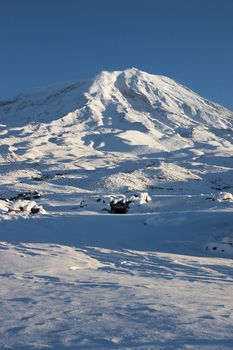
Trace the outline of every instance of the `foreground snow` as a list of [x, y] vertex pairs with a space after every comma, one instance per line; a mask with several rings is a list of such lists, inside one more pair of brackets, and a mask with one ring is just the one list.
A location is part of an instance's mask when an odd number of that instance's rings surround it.
[[233, 286], [233, 264], [231, 260], [212, 258], [200, 258], [174, 254], [93, 248], [80, 249], [52, 244], [17, 244], [4, 243], [0, 244], [1, 286], [0, 344], [2, 348], [30, 347], [43, 348], [50, 347], [56, 349], [66, 348], [83, 349], [195, 349], [232, 349], [233, 315], [232, 290]]
[[[233, 263], [229, 256], [233, 257], [232, 237], [221, 239], [232, 230], [232, 208], [224, 202], [224, 207], [218, 202], [219, 208], [195, 210], [195, 203], [200, 205], [200, 198], [184, 197], [163, 197], [159, 198], [159, 207], [166, 204], [166, 209], [156, 213], [156, 204], [155, 199], [141, 207], [131, 208], [131, 213], [125, 215], [103, 214], [86, 211], [86, 207], [79, 209], [73, 214], [64, 211], [45, 216], [2, 221], [0, 227], [3, 241], [0, 245], [0, 293], [1, 307], [0, 322], [1, 326], [0, 337], [0, 348], [26, 349], [31, 348], [78, 349], [176, 349], [233, 349], [233, 303], [232, 299], [233, 279]], [[168, 212], [169, 206], [168, 202], [182, 209]], [[145, 207], [154, 209], [152, 213], [145, 213]], [[188, 204], [192, 211], [182, 210]], [[218, 246], [218, 250], [210, 248]], [[225, 250], [221, 252], [222, 244]], [[204, 205], [208, 202], [203, 199]]]

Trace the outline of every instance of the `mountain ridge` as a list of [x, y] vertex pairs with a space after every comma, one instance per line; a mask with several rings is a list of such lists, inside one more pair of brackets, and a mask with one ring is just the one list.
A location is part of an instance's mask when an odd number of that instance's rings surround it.
[[[4, 100], [0, 101], [1, 113], [8, 113], [8, 109], [5, 109], [6, 107], [22, 100], [23, 99], [30, 100], [30, 98], [35, 100], [35, 104], [39, 106], [39, 102], [44, 102], [53, 98], [60, 97], [64, 94], [66, 94], [74, 90], [81, 90], [75, 92], [78, 93], [77, 99], [80, 94], [91, 94], [101, 92], [102, 86], [105, 86], [105, 94], [107, 93], [106, 88], [107, 83], [117, 84], [121, 83], [125, 89], [128, 89], [128, 93], [132, 92], [136, 92], [138, 86], [143, 82], [147, 81], [149, 83], [144, 87], [148, 89], [154, 84], [155, 88], [151, 91], [156, 97], [156, 93], [162, 100], [161, 91], [166, 90], [166, 84], [169, 84], [177, 89], [182, 89], [184, 98], [186, 97], [185, 92], [191, 93], [195, 99], [199, 99], [210, 107], [220, 108], [233, 116], [233, 112], [217, 103], [211, 102], [194, 92], [190, 89], [174, 80], [162, 75], [153, 75], [139, 70], [135, 68], [131, 68], [124, 71], [112, 71], [114, 72], [103, 71], [98, 74], [91, 80], [74, 81], [61, 83], [45, 87], [37, 87], [23, 93], [21, 93], [9, 100]], [[113, 80], [114, 78], [120, 80], [120, 83]], [[131, 80], [131, 86], [127, 83]], [[27, 105], [20, 107], [23, 108], [27, 106]], [[89, 90], [87, 92], [83, 89]], [[139, 85], [135, 84], [136, 81]]]
[[[220, 105], [208, 101], [184, 86], [167, 77], [149, 74], [133, 68], [124, 71], [102, 72], [89, 81], [65, 83], [56, 87], [37, 88], [29, 93], [21, 94], [9, 103], [0, 104], [0, 161], [4, 164], [25, 162], [25, 164], [38, 163], [41, 168], [33, 171], [34, 177], [38, 179], [38, 172], [44, 179], [44, 174], [52, 170], [69, 169], [83, 169], [87, 171], [102, 169], [97, 182], [89, 173], [87, 177], [89, 182], [86, 188], [91, 189], [93, 185], [111, 182], [117, 188], [125, 188], [132, 183], [128, 175], [124, 173], [129, 164], [134, 177], [133, 183], [141, 189], [148, 184], [153, 187], [153, 181], [149, 177], [158, 179], [160, 172], [165, 173], [165, 179], [175, 179], [177, 171], [176, 165], [185, 168], [178, 171], [178, 178], [200, 179], [200, 168], [203, 167], [208, 156], [214, 159], [220, 154], [228, 160], [233, 151], [232, 139], [233, 131], [233, 113]], [[161, 161], [149, 175], [145, 167], [147, 162]], [[164, 161], [175, 165], [167, 167], [163, 165]], [[193, 162], [202, 162], [200, 166], [191, 164]], [[27, 169], [29, 176], [32, 176], [32, 171]], [[82, 184], [87, 180], [81, 179]]]

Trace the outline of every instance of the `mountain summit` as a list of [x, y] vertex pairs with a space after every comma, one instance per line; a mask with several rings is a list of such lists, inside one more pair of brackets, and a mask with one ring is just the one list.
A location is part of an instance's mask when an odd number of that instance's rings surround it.
[[148, 74], [133, 67], [124, 71], [102, 72], [90, 81], [66, 83], [50, 87], [38, 88], [26, 93], [21, 94], [10, 100], [0, 102], [1, 143], [10, 146], [4, 150], [3, 158], [10, 155], [16, 158], [39, 160], [49, 155], [54, 158], [72, 155], [77, 158], [80, 148], [86, 148], [101, 152], [125, 152], [142, 153], [146, 151], [171, 151], [183, 148], [191, 147], [198, 142], [214, 143], [224, 145], [226, 147], [230, 146], [227, 140], [219, 140], [221, 130], [232, 130], [233, 120], [233, 113], [220, 105], [210, 102], [178, 83], [167, 77]]

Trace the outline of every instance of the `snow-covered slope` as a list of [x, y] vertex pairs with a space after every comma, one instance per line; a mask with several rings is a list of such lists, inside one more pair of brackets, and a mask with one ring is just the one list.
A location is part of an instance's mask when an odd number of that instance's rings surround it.
[[[134, 68], [123, 71], [103, 72], [90, 81], [65, 83], [55, 86], [35, 89], [7, 101], [0, 101], [0, 242], [0, 296], [0, 348], [27, 349], [33, 348], [72, 349], [117, 349], [228, 350], [233, 348], [232, 333], [232, 280], [233, 234], [232, 225], [233, 197], [233, 113], [220, 105], [207, 101], [187, 88], [164, 76], [154, 76]], [[125, 214], [114, 214], [110, 203], [128, 206]]]
[[158, 253], [143, 253], [129, 250], [121, 251], [88, 248], [84, 250], [63, 246], [47, 244], [0, 244], [0, 260], [2, 271], [0, 278], [1, 283], [0, 344], [1, 349], [52, 349], [56, 350], [95, 349], [107, 350], [111, 349], [162, 350], [207, 350], [232, 349], [232, 320], [233, 309], [232, 298], [232, 262], [217, 259], [191, 258], [187, 256]]
[[[102, 72], [91, 81], [69, 83], [47, 88], [38, 88], [27, 93], [18, 95], [12, 100], [0, 102], [0, 162], [18, 162], [39, 163], [37, 170], [33, 169], [27, 170], [28, 177], [38, 177], [42, 173], [52, 170], [66, 169], [79, 170], [95, 170], [103, 168], [118, 168], [118, 172], [110, 171], [109, 176], [121, 174], [120, 165], [125, 161], [129, 171], [140, 170], [143, 174], [145, 166], [141, 160], [150, 159], [170, 162], [170, 157], [188, 158], [199, 158], [204, 155], [214, 156], [220, 153], [228, 155], [233, 153], [232, 141], [233, 129], [233, 113], [223, 107], [205, 100], [185, 87], [166, 77], [151, 75], [133, 68], [122, 72]], [[92, 180], [88, 185], [86, 180], [85, 189], [93, 189]], [[103, 175], [97, 175], [97, 180], [101, 180]], [[131, 161], [134, 166], [129, 166]]]
[[3, 140], [10, 147], [5, 149], [5, 154], [26, 159], [35, 159], [39, 160], [49, 154], [55, 158], [69, 156], [78, 158], [76, 152], [90, 148], [94, 151], [127, 152], [145, 152], [145, 148], [151, 151], [172, 151], [204, 143], [210, 146], [229, 148], [231, 144], [219, 134], [219, 130], [232, 132], [233, 118], [233, 113], [218, 105], [207, 101], [183, 86], [168, 78], [161, 76], [154, 76], [135, 69], [131, 69], [121, 72], [103, 72], [92, 81], [71, 83], [48, 88], [39, 88], [27, 93], [20, 95], [9, 101], [0, 101], [0, 110], [1, 134], [5, 136]]

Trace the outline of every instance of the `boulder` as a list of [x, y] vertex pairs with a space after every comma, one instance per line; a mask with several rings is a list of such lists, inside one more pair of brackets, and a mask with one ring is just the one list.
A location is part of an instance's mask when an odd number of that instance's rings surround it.
[[132, 202], [129, 200], [121, 199], [119, 200], [113, 200], [110, 202], [111, 212], [117, 214], [124, 214], [128, 212], [129, 206], [129, 204]]

